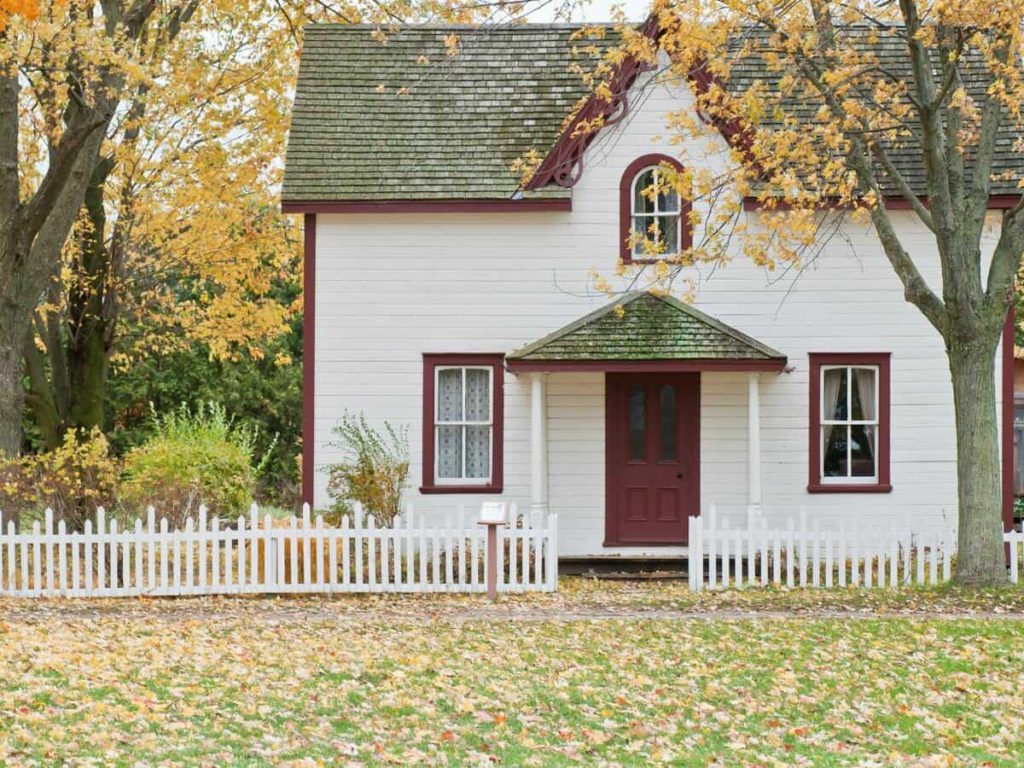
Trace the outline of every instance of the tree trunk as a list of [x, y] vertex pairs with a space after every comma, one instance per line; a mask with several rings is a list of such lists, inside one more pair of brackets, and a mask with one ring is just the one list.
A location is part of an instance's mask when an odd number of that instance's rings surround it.
[[73, 349], [69, 351], [69, 369], [72, 399], [68, 426], [77, 429], [88, 430], [94, 427], [104, 428], [104, 407], [106, 396], [108, 373], [107, 351], [101, 327], [91, 326], [86, 331], [85, 338]]
[[1001, 584], [1007, 581], [1006, 562], [1002, 538], [1003, 526], [1001, 508], [1001, 477], [995, 393], [995, 346], [977, 337], [989, 335], [984, 334], [964, 334], [965, 341], [949, 345], [948, 355], [953, 387], [956, 425], [959, 517], [958, 554], [955, 581], [962, 584], [981, 585]]
[[0, 456], [13, 457], [18, 455], [22, 449], [22, 404], [25, 398], [25, 387], [22, 381], [22, 346], [25, 333], [15, 317], [11, 307], [2, 307], [0, 311]]

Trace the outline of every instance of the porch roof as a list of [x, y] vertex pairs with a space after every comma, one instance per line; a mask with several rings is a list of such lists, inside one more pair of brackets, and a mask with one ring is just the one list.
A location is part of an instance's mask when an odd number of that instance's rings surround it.
[[780, 352], [675, 298], [643, 291], [627, 293], [615, 301], [505, 356], [511, 371], [580, 370], [715, 370], [782, 371], [787, 358]]

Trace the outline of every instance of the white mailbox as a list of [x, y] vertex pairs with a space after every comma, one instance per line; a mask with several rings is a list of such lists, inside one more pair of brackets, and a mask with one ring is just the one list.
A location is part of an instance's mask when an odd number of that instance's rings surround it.
[[480, 513], [480, 523], [489, 525], [504, 524], [508, 523], [508, 503], [503, 501], [492, 501], [482, 503]]

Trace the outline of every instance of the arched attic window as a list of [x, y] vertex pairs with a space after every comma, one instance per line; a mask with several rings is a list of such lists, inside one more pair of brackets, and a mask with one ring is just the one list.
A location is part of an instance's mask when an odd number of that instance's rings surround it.
[[[649, 154], [635, 159], [624, 171], [620, 184], [620, 258], [625, 263], [651, 263], [659, 258], [685, 250], [692, 246], [692, 229], [689, 216], [692, 202], [681, 197], [670, 183], [664, 166], [668, 165], [681, 172], [684, 167], [675, 159], [663, 154]], [[648, 247], [652, 243], [656, 243], [660, 252], [653, 258]]]

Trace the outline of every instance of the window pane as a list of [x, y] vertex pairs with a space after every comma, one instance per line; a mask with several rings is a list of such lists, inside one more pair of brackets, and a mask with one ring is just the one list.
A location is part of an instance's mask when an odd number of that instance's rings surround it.
[[658, 177], [659, 188], [657, 198], [657, 208], [658, 212], [679, 212], [679, 196], [675, 189], [668, 184], [663, 174], [659, 172]]
[[654, 169], [648, 169], [637, 176], [634, 183], [633, 204], [633, 213], [653, 213], [655, 210], [653, 197]]
[[462, 387], [462, 379], [463, 369], [443, 369], [438, 372], [437, 411], [437, 421], [461, 421], [463, 400]]
[[490, 421], [490, 396], [491, 392], [490, 379], [490, 371], [482, 369], [466, 369], [466, 421]]
[[437, 460], [437, 473], [438, 479], [457, 479], [462, 477], [463, 433], [464, 428], [460, 426], [439, 426], [438, 431]]
[[641, 461], [645, 459], [645, 390], [641, 387], [632, 387], [629, 392], [628, 418], [629, 422], [629, 460], [634, 461]]
[[846, 420], [847, 406], [847, 369], [843, 368], [825, 369], [823, 380], [821, 403], [823, 420]]
[[677, 398], [676, 387], [669, 385], [664, 385], [660, 391], [660, 440], [659, 459], [663, 461], [677, 460]]
[[876, 428], [872, 426], [853, 425], [851, 429], [851, 477], [875, 477], [875, 446]]
[[633, 251], [634, 254], [641, 257], [645, 257], [649, 255], [645, 246], [648, 241], [653, 242], [657, 242], [657, 234], [655, 229], [657, 218], [652, 216], [636, 216], [633, 220], [633, 231], [636, 235], [636, 240]]
[[832, 426], [826, 425], [822, 427], [823, 439], [823, 477], [848, 477], [847, 466], [847, 426]]
[[852, 368], [852, 383], [851, 400], [852, 420], [859, 420], [874, 421], [876, 417], [876, 370], [871, 368]]
[[677, 216], [658, 217], [658, 227], [661, 240], [664, 246], [664, 252], [670, 254], [679, 252], [678, 226], [679, 220]]
[[466, 430], [466, 477], [474, 479], [487, 479], [490, 475], [490, 460], [491, 450], [490, 445], [491, 427], [483, 426], [468, 426]]

